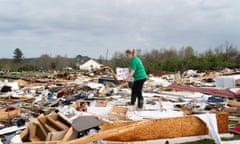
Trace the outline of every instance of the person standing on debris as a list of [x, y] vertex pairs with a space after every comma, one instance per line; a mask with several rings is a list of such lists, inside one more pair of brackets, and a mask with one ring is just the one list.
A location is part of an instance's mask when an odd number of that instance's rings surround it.
[[145, 80], [146, 82], [147, 76], [147, 75], [143, 64], [139, 57], [136, 56], [136, 52], [134, 49], [130, 49], [126, 50], [126, 52], [127, 57], [130, 59], [130, 72], [126, 79], [124, 80], [128, 82], [133, 76], [134, 80], [132, 88], [131, 97], [131, 101], [127, 104], [131, 105], [135, 105], [136, 99], [138, 99], [138, 103], [137, 103], [138, 108], [143, 108], [144, 99], [143, 98], [142, 94], [142, 90]]

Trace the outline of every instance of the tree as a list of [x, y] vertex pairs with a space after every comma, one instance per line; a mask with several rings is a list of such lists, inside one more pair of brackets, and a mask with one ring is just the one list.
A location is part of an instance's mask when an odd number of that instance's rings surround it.
[[43, 67], [45, 71], [46, 70], [50, 70], [52, 66], [53, 58], [51, 57], [47, 54], [45, 54], [41, 55], [38, 59], [37, 58], [36, 65], [38, 68]]
[[13, 61], [14, 59], [14, 63], [19, 64], [23, 61], [23, 55], [22, 51], [18, 48], [16, 48], [13, 53], [14, 53], [13, 59], [14, 57]]
[[190, 57], [194, 56], [194, 49], [190, 46], [188, 46], [184, 48], [184, 57]]
[[126, 53], [116, 52], [115, 52], [113, 56], [114, 57], [112, 57], [110, 62], [112, 62], [110, 64], [114, 70], [116, 67], [128, 67], [129, 60], [127, 58], [125, 54]]

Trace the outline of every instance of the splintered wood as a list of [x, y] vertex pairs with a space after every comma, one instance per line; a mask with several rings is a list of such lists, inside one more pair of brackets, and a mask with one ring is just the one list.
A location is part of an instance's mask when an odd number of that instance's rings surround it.
[[121, 134], [126, 133], [135, 129], [138, 127], [140, 128], [145, 126], [149, 126], [154, 123], [150, 120], [141, 120], [143, 121], [138, 121], [134, 123], [128, 123], [128, 125], [123, 125], [118, 127], [114, 129], [109, 129], [102, 131], [99, 132], [95, 134], [86, 136], [78, 139], [67, 142], [70, 144], [81, 144], [93, 142], [97, 140], [107, 138], [112, 136]]
[[[188, 136], [207, 135], [208, 133], [208, 129], [204, 123], [201, 120], [194, 116], [186, 116], [184, 117], [168, 118], [152, 120], [154, 124], [140, 127], [137, 127], [131, 131], [127, 133], [123, 133], [115, 136], [106, 138], [105, 140], [114, 141], [125, 141], [139, 140], [137, 141], [145, 140], [167, 138], [185, 137]], [[217, 117], [217, 121], [218, 129], [219, 133], [228, 133], [228, 114], [226, 113], [220, 113], [216, 115]], [[129, 123], [123, 122], [119, 123], [109, 124], [104, 125], [101, 127], [101, 131], [105, 131], [105, 130], [117, 128], [122, 126], [134, 123], [136, 122], [127, 122]]]
[[[191, 136], [206, 135], [208, 134], [208, 128], [201, 120], [194, 116], [185, 116], [183, 117], [168, 118], [158, 119], [152, 119], [136, 121], [126, 122], [120, 122], [102, 125], [100, 131], [96, 133], [76, 139], [71, 138], [74, 133], [72, 128], [69, 129], [61, 135], [54, 135], [62, 139], [61, 140], [55, 141], [39, 141], [44, 137], [41, 137], [47, 134], [39, 134], [41, 135], [35, 134], [42, 131], [36, 129], [40, 126], [38, 122], [33, 122], [30, 124], [36, 124], [29, 127], [31, 130], [30, 135], [32, 142], [25, 144], [67, 144], [71, 144], [88, 143], [103, 139], [103, 140], [119, 142], [141, 141], [148, 140], [153, 140], [165, 138], [171, 138]], [[217, 123], [219, 133], [228, 133], [228, 113], [216, 113]], [[23, 132], [27, 135], [29, 132], [25, 131]]]

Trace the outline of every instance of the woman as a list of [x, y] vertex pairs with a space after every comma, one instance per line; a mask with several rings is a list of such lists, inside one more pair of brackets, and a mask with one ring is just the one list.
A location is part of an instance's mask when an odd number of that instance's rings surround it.
[[138, 103], [137, 104], [138, 108], [142, 109], [143, 107], [144, 100], [142, 95], [142, 91], [143, 85], [146, 80], [147, 76], [145, 69], [140, 59], [136, 55], [136, 51], [134, 49], [130, 49], [126, 50], [126, 52], [127, 57], [130, 59], [130, 72], [128, 76], [125, 81], [129, 81], [129, 80], [132, 76], [134, 79], [133, 85], [132, 88], [131, 101], [127, 104], [131, 105], [135, 105], [136, 99], [138, 99]]

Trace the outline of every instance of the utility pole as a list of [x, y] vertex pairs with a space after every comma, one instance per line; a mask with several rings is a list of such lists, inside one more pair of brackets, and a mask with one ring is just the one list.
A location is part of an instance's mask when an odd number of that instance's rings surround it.
[[105, 64], [107, 64], [108, 58], [108, 47], [107, 49], [105, 61]]

